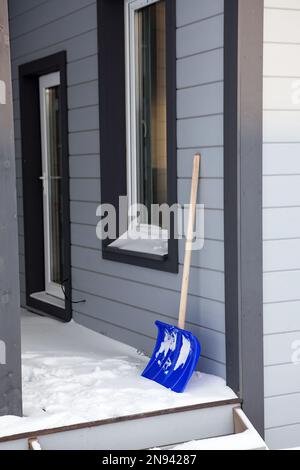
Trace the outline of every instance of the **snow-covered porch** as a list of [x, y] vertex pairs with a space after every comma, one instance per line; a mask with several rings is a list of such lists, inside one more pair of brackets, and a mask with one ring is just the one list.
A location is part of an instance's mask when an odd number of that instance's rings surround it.
[[[129, 347], [86, 329], [74, 323], [63, 324], [51, 319], [23, 312], [22, 324], [23, 386], [23, 404], [24, 418], [6, 417], [0, 419], [0, 447], [16, 440], [17, 434], [19, 442], [37, 436], [53, 434], [54, 429], [60, 433], [68, 431], [67, 426], [74, 432], [92, 428], [105, 431], [98, 443], [101, 449], [143, 448], [157, 446], [167, 446], [193, 440], [222, 436], [234, 433], [233, 409], [240, 406], [239, 401], [234, 393], [227, 387], [223, 379], [198, 373], [194, 376], [185, 394], [179, 395], [141, 377], [141, 373], [149, 360]], [[107, 444], [102, 439], [104, 434]]]

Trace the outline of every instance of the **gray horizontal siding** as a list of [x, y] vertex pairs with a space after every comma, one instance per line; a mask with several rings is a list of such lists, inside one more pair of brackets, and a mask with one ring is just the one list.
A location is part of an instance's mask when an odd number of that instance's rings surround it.
[[200, 85], [201, 84], [214, 83], [224, 79], [224, 71], [223, 48], [221, 48], [216, 50], [204, 52], [193, 56], [184, 57], [177, 60], [177, 82], [178, 88], [186, 88]]
[[179, 27], [187, 25], [195, 22], [196, 21], [206, 20], [208, 18], [213, 17], [219, 15], [223, 13], [224, 7], [224, 0], [214, 0], [202, 2], [199, 2], [199, 0], [190, 0], [189, 2], [188, 9], [186, 2], [183, 0], [177, 2], [177, 26]]
[[[296, 345], [300, 351], [300, 336], [298, 331], [291, 332], [287, 332], [283, 331], [283, 332], [276, 334], [265, 335], [264, 349], [265, 351], [265, 365], [268, 366], [288, 364], [291, 363], [295, 350]], [[300, 352], [299, 354], [299, 360], [300, 358]]]
[[98, 106], [88, 106], [90, 107], [85, 107], [74, 109], [69, 110], [69, 132], [71, 133], [91, 131], [99, 129], [99, 110]]
[[15, 17], [30, 11], [32, 10], [38, 6], [42, 3], [45, 3], [45, 0], [29, 0], [25, 1], [15, 1], [13, 2], [9, 1], [9, 15], [10, 19], [15, 18]]
[[299, 300], [300, 270], [265, 273], [264, 278], [264, 295], [265, 303], [271, 303], [292, 301]]
[[295, 448], [299, 446], [300, 424], [294, 425], [288, 425], [271, 429], [266, 430], [265, 436], [266, 440], [269, 444], [270, 448], [282, 450], [283, 449], [291, 449]]
[[[76, 259], [71, 261], [81, 268], [98, 275], [114, 278], [129, 282], [121, 285], [128, 285], [128, 295], [132, 295], [131, 291], [139, 286], [143, 286], [143, 291], [147, 285], [158, 287], [162, 289], [179, 292], [181, 287], [181, 281], [180, 276], [176, 276], [169, 274], [160, 277], [155, 270], [141, 269], [138, 270], [133, 267], [124, 265], [125, 267], [101, 259], [101, 253], [95, 253], [94, 250], [77, 248], [73, 250], [73, 259], [76, 254]], [[202, 297], [220, 302], [224, 302], [224, 273], [216, 271], [199, 268], [192, 268], [191, 273], [192, 273], [189, 293], [197, 297]], [[119, 295], [119, 292], [114, 292], [114, 295]], [[132, 283], [132, 289], [129, 287]], [[165, 308], [162, 304], [161, 308]], [[179, 270], [182, 271], [182, 266]]]
[[19, 237], [19, 251], [20, 255], [25, 255], [24, 240], [24, 238], [20, 236]]
[[[145, 309], [144, 304], [141, 309], [138, 305], [132, 305], [127, 302], [118, 302], [107, 297], [101, 295], [101, 308], [99, 311], [99, 297], [93, 296], [79, 292], [77, 298], [84, 297], [87, 303], [78, 305], [75, 310], [83, 314], [94, 316], [97, 320], [108, 321], [123, 328], [131, 329], [139, 334], [148, 336], [153, 339], [156, 338], [157, 331], [154, 322], [157, 320], [173, 324], [176, 316], [176, 309], [171, 316], [169, 311], [161, 313]], [[203, 350], [207, 352], [203, 356], [210, 359], [225, 363], [225, 358], [223, 354], [224, 344], [224, 334], [201, 327], [192, 323], [188, 323], [186, 327], [190, 329], [199, 337], [201, 337]], [[150, 349], [148, 353], [152, 352]]]
[[[265, 328], [265, 334], [268, 335], [268, 334], [285, 333], [296, 331], [300, 331], [300, 317], [299, 313], [300, 309], [300, 299], [297, 301], [292, 301], [276, 303], [265, 304], [264, 308]], [[284, 316], [282, 313], [284, 310]]]
[[[222, 210], [224, 206], [223, 195], [224, 188], [223, 183], [223, 179], [201, 179], [198, 194], [198, 204], [203, 204], [207, 209]], [[179, 204], [186, 204], [189, 200], [191, 184], [191, 179], [179, 179], [178, 184], [178, 189], [179, 195], [178, 200]]]
[[177, 133], [178, 131], [178, 147], [181, 149], [187, 148], [221, 146], [223, 145], [223, 115], [215, 115], [213, 116], [208, 116], [196, 118], [189, 118], [182, 120], [178, 120]]
[[[136, 315], [138, 311], [145, 311], [151, 319], [151, 331], [153, 331], [155, 320], [162, 318], [170, 323], [174, 324], [174, 320], [177, 314], [178, 306], [176, 304], [173, 311], [169, 309], [158, 312], [154, 312], [154, 304], [150, 305], [151, 309], [146, 309], [144, 305], [141, 307], [129, 297], [123, 298], [124, 297], [112, 298], [107, 293], [101, 295], [97, 290], [95, 293], [87, 292], [81, 289], [74, 289], [74, 299], [79, 301], [83, 299], [87, 301], [87, 305], [84, 304], [76, 306], [75, 309], [84, 313], [92, 315], [97, 318], [98, 313], [104, 321], [106, 316], [106, 321], [115, 319], [117, 325], [121, 320], [116, 317], [119, 313], [117, 308], [118, 304], [133, 309], [132, 315]], [[223, 349], [224, 331], [224, 308], [221, 303], [215, 303], [214, 308], [215, 315], [211, 316], [210, 312], [212, 308], [213, 301], [191, 297], [189, 300], [189, 307], [191, 310], [191, 315], [189, 321], [189, 327], [195, 331], [199, 331], [199, 316], [201, 321], [208, 326], [201, 329], [214, 337], [219, 345], [215, 352], [212, 352], [213, 345], [207, 345], [206, 351], [206, 355], [214, 358], [216, 354], [221, 353], [220, 344]], [[108, 314], [101, 305], [104, 300], [112, 304], [115, 311], [114, 317]], [[172, 293], [168, 297], [175, 299], [172, 304], [176, 303], [177, 295]], [[99, 302], [99, 296], [101, 300], [101, 304], [98, 308], [94, 308], [97, 301]], [[222, 351], [220, 357], [224, 363], [224, 355]], [[133, 329], [135, 324], [128, 323]], [[121, 322], [128, 321], [125, 317]], [[138, 318], [137, 323], [142, 322]], [[142, 333], [147, 334], [146, 330]], [[216, 344], [214, 339], [212, 343]], [[194, 321], [198, 322], [195, 324]]]
[[[300, 158], [299, 160], [300, 144], [298, 143], [287, 143], [285, 144], [264, 144], [264, 175], [268, 176], [277, 175], [285, 175], [300, 174]], [[283, 160], [282, 155], [285, 155]]]
[[[292, 424], [300, 424], [300, 409], [298, 405], [299, 394], [294, 394], [296, 395], [292, 395], [270, 398], [266, 400], [266, 425], [267, 429], [271, 429], [285, 425], [287, 421]], [[282, 413], [282, 409], [286, 410], [287, 415]]]
[[[121, 341], [134, 345], [142, 353], [149, 351], [152, 351], [155, 340], [153, 338], [137, 333], [133, 330], [126, 328], [121, 329], [119, 325], [116, 326], [108, 321], [103, 321], [98, 318], [94, 318], [90, 316], [80, 314], [75, 311], [74, 314], [74, 320], [86, 327], [91, 328], [106, 336], [117, 338]], [[206, 371], [206, 373], [214, 374], [221, 377], [225, 377], [226, 373], [225, 365], [215, 361], [205, 358], [203, 355], [199, 365], [202, 371]]]
[[[296, 394], [300, 393], [300, 376], [297, 372], [298, 366], [290, 362], [287, 364], [283, 364], [268, 366], [266, 366], [265, 371], [265, 394], [266, 398], [281, 396], [286, 395]], [[288, 421], [284, 424], [290, 424]], [[282, 411], [284, 415], [284, 410], [282, 410]]]
[[[210, 148], [200, 148], [202, 157], [201, 164], [201, 174], [203, 178], [223, 178], [224, 171], [223, 166], [223, 149], [221, 145], [220, 147]], [[179, 150], [177, 155], [178, 159], [178, 178], [190, 178], [191, 176], [190, 169], [192, 168], [192, 164], [194, 156], [193, 154], [197, 151], [199, 151], [199, 148], [192, 149], [184, 150]]]
[[[82, 112], [86, 126], [97, 130], [99, 126], [96, 115], [98, 108], [97, 71], [98, 62], [97, 57], [96, 5], [94, 0], [67, 0], [63, 3], [55, 1], [33, 1], [27, 0], [22, 2], [10, 1], [10, 26], [12, 49], [12, 62], [16, 151], [18, 209], [19, 239], [21, 290], [21, 305], [25, 305], [25, 262], [22, 188], [21, 142], [18, 68], [20, 64], [46, 56], [64, 49], [67, 49], [69, 93], [71, 131], [70, 142], [74, 144], [74, 153], [77, 153], [80, 146], [76, 146], [77, 136], [77, 130], [82, 131], [82, 127], [78, 123], [82, 118], [77, 108], [85, 107]], [[100, 176], [99, 147], [99, 137], [90, 140], [94, 146], [94, 152], [97, 156], [97, 163], [87, 156], [87, 165], [82, 165], [79, 172], [78, 161], [74, 158], [74, 165], [70, 164], [71, 178], [74, 170], [74, 178], [80, 177], [79, 188], [83, 189], [82, 195], [84, 200], [86, 182], [81, 178]], [[93, 187], [95, 200], [99, 201], [99, 186], [98, 182]], [[71, 182], [72, 191], [74, 187], [74, 196], [78, 197], [78, 191]], [[87, 106], [95, 106], [94, 114], [89, 111]], [[85, 141], [89, 141], [89, 133], [88, 131]], [[84, 151], [90, 146], [83, 146]]]
[[[178, 28], [177, 33], [177, 55], [179, 59], [185, 57], [194, 55], [223, 47], [224, 43], [224, 21], [223, 10], [222, 12], [213, 17], [201, 18], [200, 21], [196, 21], [195, 18], [193, 23]], [[187, 9], [191, 8], [193, 7], [187, 4]], [[198, 37], [198, 41], [194, 39]]]
[[[88, 225], [95, 227], [98, 221], [96, 216], [96, 212], [98, 205], [97, 203], [89, 202], [77, 202], [71, 201], [71, 222]], [[205, 209], [205, 224], [204, 228], [205, 232], [205, 238], [207, 239], [221, 241], [224, 239], [224, 225], [223, 210], [215, 210]]]
[[69, 148], [70, 156], [83, 155], [87, 155], [85, 154], [91, 155], [98, 154], [99, 156], [100, 149], [99, 136], [99, 132], [96, 130], [92, 131], [86, 131], [78, 133], [74, 133], [69, 136]]
[[[179, 90], [177, 94], [177, 110], [179, 119], [186, 118], [204, 116], [218, 114], [223, 114], [223, 83], [221, 82], [216, 83], [192, 87]], [[199, 110], [199, 102], [201, 102], [201, 110]]]
[[[177, 80], [178, 92], [177, 96], [178, 116], [178, 151], [179, 201], [183, 203], [188, 201], [193, 153], [200, 150], [202, 155], [200, 188], [198, 201], [205, 205], [205, 245], [203, 251], [193, 253], [192, 265], [208, 269], [224, 271], [224, 257], [223, 190], [223, 41], [223, 17], [224, 1], [218, 1], [206, 2], [188, 1], [177, 1], [177, 23], [178, 27], [177, 36]], [[179, 243], [180, 262], [183, 263], [184, 243]], [[211, 34], [210, 28], [216, 28], [215, 34]], [[217, 305], [211, 305], [212, 313]], [[220, 240], [215, 243], [209, 239]]]
[[300, 334], [299, 308], [300, 304], [300, 199], [299, 195], [300, 179], [300, 160], [299, 156], [300, 140], [300, 108], [298, 92], [300, 75], [299, 59], [300, 47], [300, 0], [265, 0], [264, 91], [264, 198], [263, 218], [264, 222], [264, 308], [265, 398], [266, 438], [270, 448], [282, 448], [300, 446], [299, 417], [300, 401], [300, 365], [294, 364], [293, 360], [299, 346]]
[[98, 58], [96, 53], [86, 58], [79, 59], [70, 63], [68, 67], [68, 83], [70, 87], [80, 84], [89, 82], [94, 81], [98, 79]]
[[30, 51], [21, 57], [12, 58], [12, 74], [13, 80], [17, 80], [18, 76], [18, 67], [20, 63], [24, 63], [45, 56], [52, 54], [63, 49], [68, 50], [68, 60], [69, 64], [74, 63], [89, 56], [96, 55], [97, 53], [97, 28], [92, 29], [82, 33], [78, 33], [74, 31], [72, 36], [68, 39], [50, 44], [46, 47], [42, 48], [38, 48], [34, 51]]
[[263, 213], [264, 231], [264, 240], [272, 240], [291, 239], [300, 238], [300, 207], [285, 207], [281, 208], [274, 208], [264, 209]]
[[[97, 27], [96, 5], [94, 0], [92, 4], [85, 8], [75, 11], [67, 16], [58, 18], [54, 23], [47, 24], [42, 28], [33, 31], [13, 39], [11, 43], [13, 50], [17, 52], [13, 53], [16, 60], [37, 50], [48, 47], [50, 44], [61, 43], [70, 38], [70, 32], [80, 35], [90, 30], [98, 28]], [[57, 9], [60, 11], [60, 3]]]
[[[210, 240], [206, 239], [203, 249], [199, 251], [194, 251], [192, 254], [192, 266], [222, 272], [224, 272], [224, 258], [222, 255], [224, 251], [224, 242], [222, 241]], [[73, 224], [72, 235], [72, 244], [80, 247], [84, 247], [97, 250], [98, 253], [101, 248], [101, 242], [97, 239], [95, 227], [92, 225], [83, 225]], [[179, 240], [179, 261], [182, 266], [184, 259], [184, 241]]]
[[[178, 141], [178, 191], [180, 203], [186, 203], [189, 199], [193, 153], [200, 150], [202, 155], [200, 187], [198, 202], [205, 205], [205, 242], [203, 251], [193, 253], [192, 263], [194, 267], [192, 273], [191, 293], [193, 293], [193, 283], [197, 278], [196, 287], [200, 295], [211, 299], [205, 310], [212, 318], [212, 324], [201, 321], [204, 326], [216, 324], [215, 314], [220, 318], [218, 311], [222, 308], [223, 333], [225, 331], [224, 294], [224, 223], [223, 210], [224, 206], [223, 195], [223, 90], [224, 68], [223, 63], [224, 1], [215, 0], [211, 1], [177, 0], [177, 85]], [[179, 242], [179, 258], [182, 266], [184, 252], [184, 243]], [[210, 293], [204, 285], [210, 286], [214, 279], [219, 278], [219, 283], [215, 285]], [[189, 311], [194, 312], [193, 297], [191, 297]], [[222, 289], [222, 295], [217, 294], [218, 289]], [[225, 346], [224, 344], [223, 356], [225, 359]]]
[[[100, 171], [98, 67], [97, 46], [96, 0], [65, 0], [63, 7], [58, 0], [36, 2], [25, 0], [20, 7], [18, 0], [10, 0], [12, 45], [12, 57], [17, 157], [21, 159], [20, 136], [18, 78], [18, 65], [48, 55], [63, 49], [67, 50], [68, 74], [71, 228], [73, 293], [75, 301], [85, 299], [87, 303], [74, 305], [74, 319], [83, 325], [130, 344], [148, 353], [152, 350], [156, 334], [154, 323], [158, 319], [175, 323], [178, 311], [184, 250], [183, 240], [179, 245], [180, 272], [178, 276], [102, 260], [100, 243], [96, 236], [96, 210], [100, 202]], [[200, 339], [204, 350], [200, 366], [204, 371], [225, 377], [224, 247], [223, 190], [223, 0], [177, 0], [177, 26], [178, 172], [178, 186], [179, 202], [185, 204], [189, 202], [193, 154], [201, 149], [202, 160], [199, 202], [205, 205], [205, 243], [203, 251], [193, 253], [189, 303], [188, 326]], [[20, 163], [17, 171], [20, 179], [22, 170]], [[24, 283], [26, 277], [21, 273]], [[23, 237], [20, 233], [23, 248]]]
[[68, 99], [69, 103], [70, 109], [73, 109], [90, 106], [94, 106], [98, 101], [98, 81], [96, 80], [86, 82], [82, 84], [77, 84], [69, 88], [68, 93]]
[[300, 265], [300, 239], [292, 239], [288, 240], [280, 240], [264, 241], [264, 260], [265, 272], [284, 271], [298, 270]]
[[[44, 29], [48, 24], [55, 23], [63, 17], [71, 15], [76, 11], [80, 10], [94, 2], [94, 0], [64, 0], [60, 5], [59, 9], [53, 7], [52, 1], [45, 2], [41, 1], [36, 3], [35, 7], [21, 13], [23, 14], [16, 17], [11, 11], [10, 27], [12, 31], [11, 36], [12, 40], [30, 34], [39, 29]], [[21, 2], [26, 4], [27, 2]]]

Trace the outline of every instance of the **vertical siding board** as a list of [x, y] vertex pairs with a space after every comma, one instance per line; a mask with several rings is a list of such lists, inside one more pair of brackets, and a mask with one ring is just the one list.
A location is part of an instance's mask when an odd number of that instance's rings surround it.
[[16, 216], [17, 207], [16, 196], [16, 188], [14, 182], [16, 177], [14, 147], [12, 127], [13, 120], [12, 103], [12, 94], [10, 64], [10, 42], [8, 38], [9, 33], [7, 0], [0, 0], [0, 78], [2, 91], [0, 102], [0, 237], [1, 241], [0, 254], [0, 416], [13, 415], [22, 416], [22, 388], [21, 365], [20, 298], [20, 285], [18, 277], [19, 268], [17, 223]]

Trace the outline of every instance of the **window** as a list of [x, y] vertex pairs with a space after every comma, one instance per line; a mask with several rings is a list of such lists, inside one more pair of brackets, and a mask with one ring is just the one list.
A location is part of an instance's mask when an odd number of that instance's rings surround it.
[[[127, 195], [129, 207], [141, 204], [148, 210], [144, 213], [139, 212], [137, 227], [141, 240], [137, 237], [131, 238], [132, 225], [126, 233], [120, 232], [121, 228], [117, 227], [117, 239], [103, 241], [103, 258], [170, 272], [178, 272], [178, 244], [161, 220], [152, 220], [151, 211], [152, 205], [177, 204], [176, 91], [176, 2], [170, 0], [99, 0], [98, 6], [100, 123], [101, 193], [101, 204], [111, 204], [119, 211], [119, 197]], [[151, 223], [151, 240], [145, 240], [144, 234], [148, 234]]]
[[[149, 218], [151, 215], [151, 205], [156, 204], [162, 204], [167, 203], [167, 110], [166, 97], [166, 21], [165, 0], [138, 0], [132, 1], [128, 0], [126, 10], [126, 42], [127, 52], [126, 57], [127, 65], [127, 155], [128, 189], [129, 204], [143, 204], [148, 210]], [[145, 224], [152, 221], [148, 220], [142, 220]]]
[[43, 187], [43, 207], [45, 270], [45, 293], [64, 300], [64, 295], [62, 290], [63, 278], [63, 242], [62, 219], [62, 189], [61, 185], [62, 173], [62, 164], [60, 122], [60, 73], [57, 72], [53, 74], [41, 76], [39, 80], [40, 98], [41, 136], [42, 164], [43, 175], [40, 177]]

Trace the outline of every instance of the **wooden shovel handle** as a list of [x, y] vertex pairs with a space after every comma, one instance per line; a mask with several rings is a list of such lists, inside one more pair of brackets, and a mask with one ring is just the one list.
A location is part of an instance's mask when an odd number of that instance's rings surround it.
[[185, 256], [183, 274], [181, 293], [181, 299], [179, 313], [179, 321], [178, 325], [180, 329], [185, 329], [185, 325], [187, 306], [189, 283], [191, 261], [192, 255], [192, 251], [194, 230], [196, 215], [197, 193], [198, 193], [199, 177], [201, 158], [200, 154], [196, 154], [194, 158], [193, 172], [190, 204], [189, 211], [189, 217], [187, 234], [186, 239], [185, 252]]

